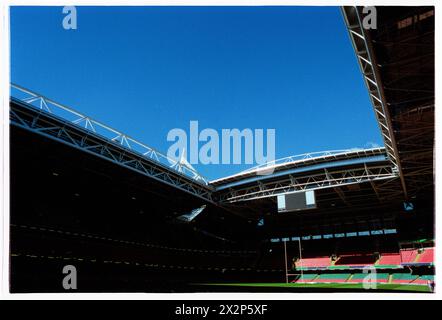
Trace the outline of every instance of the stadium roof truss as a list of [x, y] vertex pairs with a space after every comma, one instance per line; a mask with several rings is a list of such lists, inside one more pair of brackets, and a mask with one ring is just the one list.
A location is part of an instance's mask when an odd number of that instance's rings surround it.
[[11, 84], [11, 101], [10, 116], [11, 124], [69, 145], [113, 162], [194, 195], [212, 203], [212, 193], [213, 189], [204, 178], [195, 171], [174, 160], [168, 158], [164, 155], [129, 136], [80, 113], [45, 97], [15, 84]]
[[[238, 174], [209, 182], [192, 169], [176, 161], [170, 159], [153, 149], [125, 134], [45, 97], [15, 84], [11, 84], [11, 104], [10, 115], [12, 124], [114, 162], [215, 204], [230, 203], [272, 197], [278, 194], [330, 188], [334, 188], [338, 195], [342, 196], [339, 188], [347, 185], [368, 182], [372, 185], [374, 192], [378, 195], [378, 188], [375, 182], [382, 180], [388, 181], [397, 179], [398, 174], [395, 167], [388, 161], [384, 148], [341, 150], [309, 153], [280, 159], [245, 171]], [[271, 169], [270, 175], [265, 173]]]
[[271, 176], [267, 177], [269, 181], [256, 180], [256, 182], [250, 185], [242, 187], [229, 188], [219, 194], [219, 201], [224, 202], [233, 202], [257, 199], [276, 196], [280, 194], [299, 192], [310, 190], [316, 190], [330, 188], [338, 189], [343, 186], [367, 182], [371, 183], [375, 192], [377, 192], [376, 186], [373, 184], [375, 181], [397, 179], [397, 174], [389, 163], [377, 164], [364, 163], [355, 167], [354, 166], [337, 168], [324, 168], [298, 175], [288, 173], [281, 176], [276, 180]]
[[364, 78], [375, 113], [376, 118], [380, 128], [387, 154], [389, 158], [398, 171], [403, 189], [406, 195], [406, 188], [399, 159], [399, 154], [393, 131], [392, 121], [387, 110], [387, 104], [382, 86], [380, 83], [380, 76], [374, 53], [369, 43], [370, 41], [369, 34], [362, 24], [362, 20], [360, 8], [356, 7], [342, 7], [341, 9], [346, 23], [351, 41], [362, 73]]
[[[406, 200], [433, 183], [432, 178], [433, 171], [432, 164], [434, 125], [434, 63], [429, 57], [434, 57], [434, 29], [429, 18], [434, 17], [434, 9], [419, 7], [408, 9], [404, 7], [378, 8], [378, 15], [382, 15], [382, 23], [377, 30], [365, 30], [362, 25], [362, 7], [343, 7], [342, 11], [386, 148], [340, 150], [309, 153], [280, 159], [230, 176], [208, 181], [192, 168], [179, 161], [172, 160], [155, 150], [119, 131], [45, 97], [17, 85], [11, 84], [11, 120], [13, 124], [100, 156], [213, 203], [223, 205], [274, 197], [283, 193], [302, 192], [308, 190], [330, 189], [345, 203], [347, 194], [342, 187], [358, 184], [371, 186], [372, 196], [380, 200], [394, 198]], [[418, 26], [402, 30], [400, 26], [405, 22]], [[426, 25], [419, 24], [423, 19]], [[397, 87], [391, 88], [393, 82]]]
[[432, 193], [434, 188], [433, 154], [434, 150], [434, 7], [393, 7], [381, 6], [376, 8], [378, 22], [375, 29], [364, 29], [363, 24], [363, 7], [343, 7], [342, 11], [349, 33], [383, 137], [388, 157], [397, 168], [405, 199], [414, 199], [418, 193]]

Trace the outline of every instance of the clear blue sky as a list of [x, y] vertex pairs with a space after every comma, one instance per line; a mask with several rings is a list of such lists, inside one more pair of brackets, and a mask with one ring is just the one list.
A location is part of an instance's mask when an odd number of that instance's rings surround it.
[[[78, 30], [65, 30], [62, 26], [62, 7], [13, 7], [11, 11], [11, 75], [12, 81], [71, 107], [126, 133], [165, 153], [171, 144], [166, 139], [169, 130], [175, 128], [189, 129], [189, 120], [199, 120], [200, 129], [212, 128], [221, 132], [221, 128], [276, 128], [276, 158], [308, 152], [359, 147], [369, 147], [373, 144], [383, 145], [379, 130], [339, 8], [333, 7], [77, 7]], [[195, 165], [196, 169], [209, 178], [215, 178], [235, 173], [250, 167], [246, 165]]]

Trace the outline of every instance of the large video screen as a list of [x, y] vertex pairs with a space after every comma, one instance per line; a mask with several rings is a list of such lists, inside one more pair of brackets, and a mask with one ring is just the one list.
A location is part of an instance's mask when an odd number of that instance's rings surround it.
[[311, 191], [300, 192], [294, 193], [283, 194], [277, 196], [277, 202], [278, 212], [286, 212], [302, 210], [311, 209], [316, 208], [315, 194], [313, 190]]

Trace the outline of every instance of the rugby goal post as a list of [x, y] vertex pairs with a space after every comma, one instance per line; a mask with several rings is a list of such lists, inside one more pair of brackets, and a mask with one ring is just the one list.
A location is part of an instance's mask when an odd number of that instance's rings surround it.
[[285, 274], [285, 279], [287, 285], [289, 282], [289, 276], [296, 276], [301, 275], [301, 282], [304, 282], [303, 272], [302, 259], [302, 252], [301, 239], [299, 236], [298, 241], [299, 258], [300, 264], [300, 273], [289, 273], [288, 267], [287, 248], [286, 241], [283, 241], [284, 249], [284, 254]]

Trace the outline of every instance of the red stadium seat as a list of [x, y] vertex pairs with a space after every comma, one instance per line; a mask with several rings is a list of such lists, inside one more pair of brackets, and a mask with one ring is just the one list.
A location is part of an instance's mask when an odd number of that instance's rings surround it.
[[425, 248], [424, 252], [418, 257], [418, 263], [434, 263], [434, 248]]
[[314, 268], [327, 267], [331, 265], [330, 257], [326, 257], [304, 258], [296, 262], [296, 267], [298, 268], [302, 267], [303, 268]]
[[398, 253], [383, 253], [378, 261], [378, 265], [400, 265], [401, 263], [401, 255]]
[[416, 249], [402, 249], [401, 251], [400, 249], [401, 260], [403, 264], [405, 264], [414, 263], [416, 258], [418, 254], [418, 250]]

